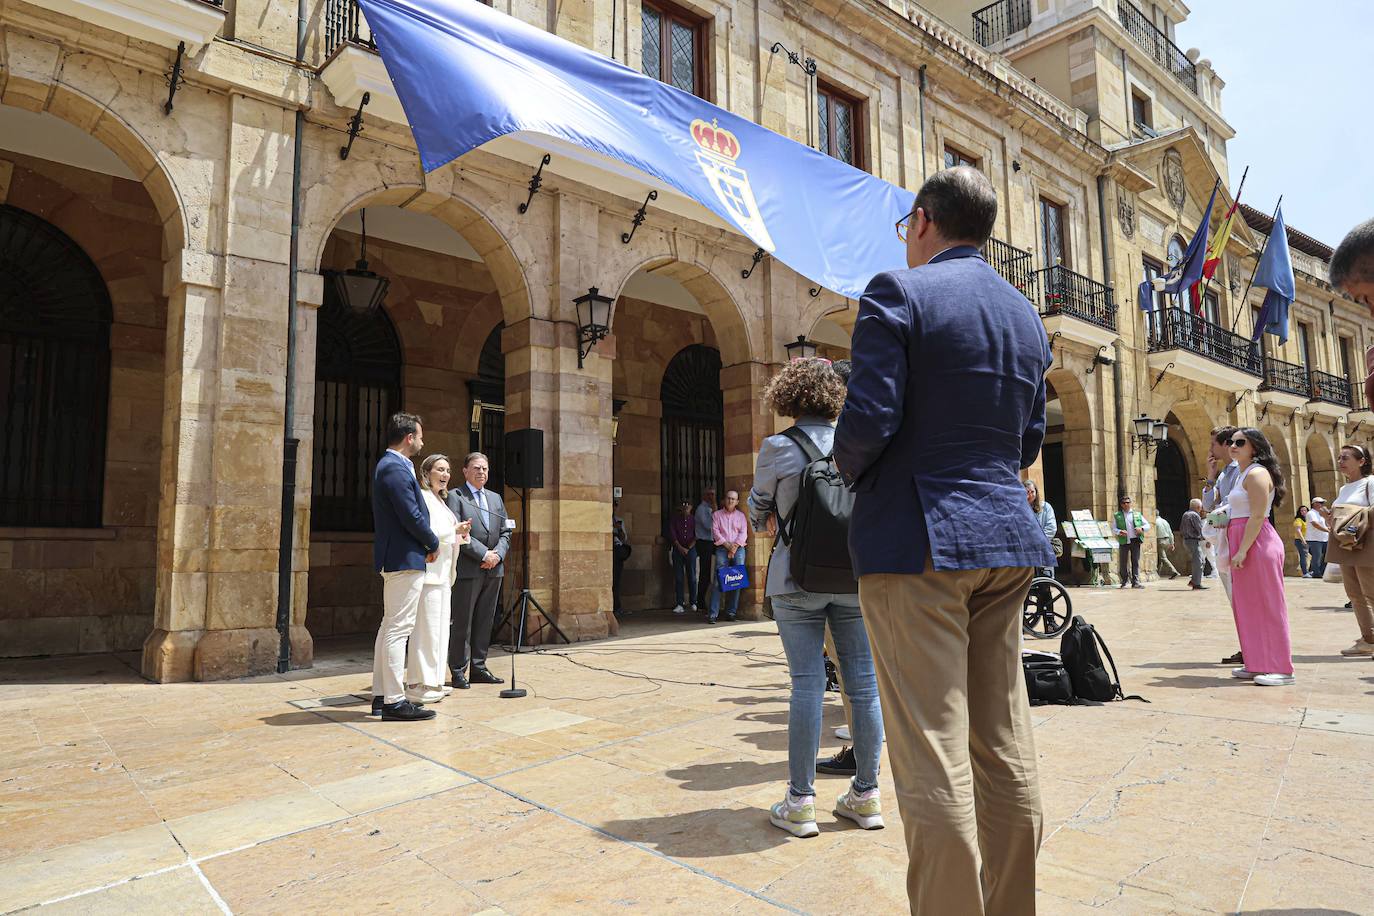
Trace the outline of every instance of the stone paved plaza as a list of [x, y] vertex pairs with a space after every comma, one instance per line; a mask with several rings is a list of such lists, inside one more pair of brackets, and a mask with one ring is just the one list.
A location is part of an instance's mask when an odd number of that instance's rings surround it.
[[[323, 641], [313, 670], [241, 681], [153, 685], [139, 677], [135, 657], [110, 656], [12, 661], [0, 665], [0, 913], [40, 904], [54, 913], [576, 912], [723, 913], [903, 912], [903, 850], [889, 778], [882, 784], [890, 809], [888, 830], [865, 833], [828, 813], [843, 779], [820, 777], [821, 836], [796, 840], [767, 825], [765, 806], [781, 797], [785, 776], [786, 669], [771, 621], [712, 626], [646, 614], [624, 626], [621, 638], [519, 660], [531, 696], [503, 702], [492, 687], [453, 695], [429, 723], [381, 723], [365, 716], [371, 646]], [[1125, 687], [1152, 701], [1099, 707], [1034, 710], [1047, 821], [1038, 881], [1041, 913], [1368, 913], [1374, 867], [1374, 711], [1374, 662], [1338, 657], [1356, 634], [1339, 586], [1289, 579], [1298, 686], [1269, 690], [1231, 679], [1218, 660], [1236, 648], [1222, 590], [1193, 595], [1179, 579], [1136, 592], [1074, 590], [1076, 609], [1100, 626], [1121, 666]], [[827, 732], [842, 716], [833, 694], [827, 700]]]

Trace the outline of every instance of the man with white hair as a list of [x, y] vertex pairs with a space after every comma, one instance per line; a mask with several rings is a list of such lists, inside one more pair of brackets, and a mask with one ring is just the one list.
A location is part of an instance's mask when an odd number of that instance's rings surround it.
[[1202, 583], [1204, 567], [1203, 552], [1203, 527], [1201, 515], [1202, 500], [1194, 497], [1190, 502], [1188, 511], [1183, 516], [1180, 526], [1180, 533], [1188, 550], [1192, 565], [1189, 584], [1192, 589], [1201, 590], [1206, 588]]

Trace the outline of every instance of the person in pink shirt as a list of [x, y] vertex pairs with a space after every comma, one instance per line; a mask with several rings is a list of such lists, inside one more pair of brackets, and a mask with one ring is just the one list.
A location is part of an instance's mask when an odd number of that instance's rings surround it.
[[[726, 493], [724, 505], [712, 514], [712, 529], [717, 570], [729, 566], [743, 566], [746, 560], [745, 546], [748, 535], [748, 522], [746, 514], [738, 508], [739, 497], [737, 492], [732, 490]], [[715, 624], [720, 614], [721, 596], [719, 584], [715, 583], [711, 593], [708, 623]], [[741, 590], [729, 592], [729, 606], [726, 612], [726, 620], [735, 621]]]

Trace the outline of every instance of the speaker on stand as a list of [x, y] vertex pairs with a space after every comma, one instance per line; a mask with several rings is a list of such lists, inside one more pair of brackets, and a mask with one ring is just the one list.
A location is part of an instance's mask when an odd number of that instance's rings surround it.
[[544, 464], [543, 431], [537, 428], [507, 431], [504, 438], [505, 484], [521, 492], [521, 590], [504, 617], [496, 625], [497, 632], [512, 621], [511, 687], [500, 692], [501, 698], [517, 698], [527, 696], [527, 691], [516, 686], [516, 657], [527, 640], [526, 629], [530, 605], [538, 611], [543, 621], [534, 635], [542, 633], [545, 628], [550, 628], [568, 645], [571, 641], [531, 594], [529, 587], [529, 490], [544, 487]]

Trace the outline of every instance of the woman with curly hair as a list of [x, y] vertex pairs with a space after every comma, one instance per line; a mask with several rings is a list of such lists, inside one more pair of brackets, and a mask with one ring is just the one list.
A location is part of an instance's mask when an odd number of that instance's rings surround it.
[[1230, 547], [1233, 608], [1244, 664], [1232, 670], [1233, 677], [1251, 679], [1259, 686], [1285, 686], [1294, 683], [1289, 627], [1283, 578], [1284, 550], [1282, 540], [1267, 519], [1272, 506], [1283, 499], [1286, 485], [1271, 444], [1257, 428], [1235, 430], [1229, 443], [1230, 456], [1238, 463], [1237, 481], [1226, 500], [1229, 507], [1227, 542]]
[[[789, 784], [784, 799], [770, 808], [770, 823], [798, 837], [817, 836], [814, 789], [826, 678], [822, 650], [827, 623], [833, 636], [843, 688], [851, 703], [855, 774], [847, 790], [837, 798], [834, 812], [870, 830], [884, 827], [877, 783], [882, 727], [875, 670], [857, 594], [818, 593], [805, 590], [793, 577], [789, 547], [778, 541], [770, 558], [765, 593], [769, 597], [788, 663], [792, 684], [788, 723]], [[794, 427], [763, 440], [748, 501], [753, 529], [775, 536], [782, 527], [784, 536], [800, 493], [802, 472], [815, 457], [833, 453], [834, 422], [845, 402], [845, 386], [827, 359], [806, 358], [792, 360], [769, 382], [763, 397], [776, 413], [796, 419]]]

